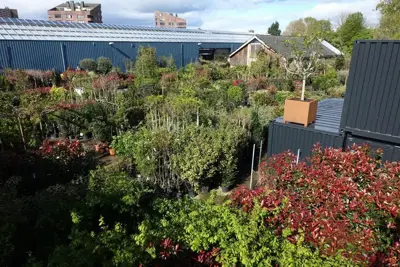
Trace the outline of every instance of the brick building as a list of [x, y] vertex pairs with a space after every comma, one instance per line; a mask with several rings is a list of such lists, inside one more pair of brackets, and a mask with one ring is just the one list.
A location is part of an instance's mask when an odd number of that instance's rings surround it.
[[18, 13], [17, 9], [10, 9], [7, 7], [3, 8], [5, 9], [0, 8], [0, 17], [5, 18], [18, 18]]
[[102, 17], [101, 4], [84, 3], [84, 1], [78, 2], [68, 1], [55, 7], [49, 10], [48, 11], [48, 19], [51, 21], [79, 22], [84, 23], [102, 23]]
[[166, 13], [158, 11], [154, 11], [155, 19], [155, 26], [157, 27], [170, 28], [186, 28], [187, 26], [186, 20], [182, 18], [179, 18], [176, 13], [176, 16], [171, 13]]

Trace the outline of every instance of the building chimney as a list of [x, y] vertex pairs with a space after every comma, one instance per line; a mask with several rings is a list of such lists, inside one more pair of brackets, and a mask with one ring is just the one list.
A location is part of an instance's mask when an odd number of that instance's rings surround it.
[[69, 1], [69, 5], [72, 11], [75, 11], [75, 6], [74, 1]]

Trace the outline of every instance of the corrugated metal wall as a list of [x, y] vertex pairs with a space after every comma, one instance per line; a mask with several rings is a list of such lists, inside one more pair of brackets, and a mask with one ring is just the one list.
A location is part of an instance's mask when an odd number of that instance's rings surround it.
[[343, 112], [341, 122], [341, 128], [358, 136], [400, 144], [400, 41], [356, 41], [354, 46], [346, 92]]
[[[68, 42], [52, 41], [0, 41], [0, 69], [9, 68], [36, 69], [40, 69], [45, 70], [54, 69], [59, 72], [64, 71], [64, 67], [76, 68], [82, 58], [97, 58], [103, 56], [111, 59], [114, 66], [118, 66], [121, 70], [125, 70], [125, 63], [126, 59], [135, 59], [139, 46], [150, 46], [156, 48], [158, 56], [173, 56], [178, 67], [197, 61], [199, 47], [198, 43], [141, 43], [115, 42], [111, 45], [107, 42], [86, 42], [72, 41]], [[242, 44], [238, 43], [202, 43], [200, 46], [204, 48], [228, 48], [232, 51], [238, 48]]]
[[346, 147], [350, 147], [354, 144], [360, 145], [367, 144], [371, 147], [371, 149], [375, 150], [379, 148], [383, 149], [383, 160], [386, 161], [400, 161], [400, 146], [392, 145], [394, 144], [389, 144], [372, 140], [361, 138], [349, 136], [346, 140]]
[[341, 148], [343, 144], [343, 135], [327, 132], [290, 124], [285, 124], [274, 121], [272, 121], [269, 126], [268, 133], [268, 139], [267, 156], [269, 157], [275, 154], [279, 154], [285, 151], [289, 150], [296, 155], [299, 148], [300, 150], [300, 158], [304, 159], [310, 156], [315, 143], [320, 143], [322, 147], [330, 147]]

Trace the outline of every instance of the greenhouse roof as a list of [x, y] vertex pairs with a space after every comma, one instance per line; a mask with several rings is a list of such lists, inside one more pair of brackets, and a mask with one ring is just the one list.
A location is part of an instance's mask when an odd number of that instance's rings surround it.
[[254, 34], [250, 33], [242, 33], [188, 29], [159, 28], [146, 26], [133, 26], [90, 23], [58, 22], [52, 21], [38, 20], [20, 19], [0, 18], [0, 40], [43, 40], [66, 41], [110, 41], [133, 42], [201, 42], [224, 43], [244, 43]]

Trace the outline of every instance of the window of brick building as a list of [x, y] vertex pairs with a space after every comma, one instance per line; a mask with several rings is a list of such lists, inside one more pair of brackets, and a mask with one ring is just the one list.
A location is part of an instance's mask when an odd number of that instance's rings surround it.
[[72, 15], [65, 15], [65, 17], [70, 19], [71, 17], [72, 19]]
[[61, 14], [55, 14], [54, 17], [57, 18], [61, 18]]

